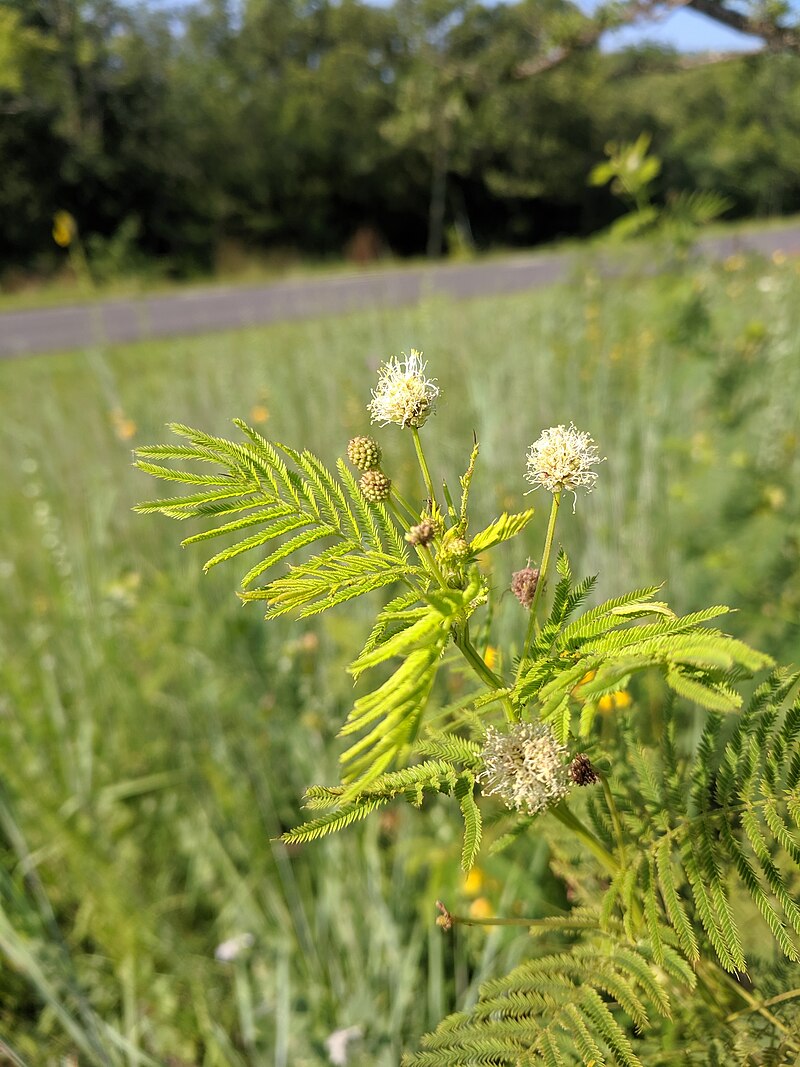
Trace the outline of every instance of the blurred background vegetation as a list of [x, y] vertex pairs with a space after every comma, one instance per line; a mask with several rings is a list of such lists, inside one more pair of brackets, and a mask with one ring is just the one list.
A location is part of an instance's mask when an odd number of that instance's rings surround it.
[[[658, 202], [684, 190], [713, 192], [727, 198], [730, 218], [800, 211], [800, 86], [797, 55], [764, 53], [702, 57], [648, 45], [610, 53], [583, 42], [584, 19], [568, 0], [495, 3], [476, 0], [399, 0], [381, 5], [358, 0], [212, 0], [167, 4], [129, 0], [1, 0], [0, 5], [0, 272], [7, 288], [55, 271], [65, 262], [51, 238], [51, 220], [58, 209], [71, 212], [83, 237], [97, 282], [131, 273], [189, 276], [216, 270], [231, 274], [253, 264], [281, 266], [303, 257], [364, 262], [389, 254], [404, 256], [523, 246], [596, 232], [621, 213], [610, 191], [586, 183], [608, 140], [632, 141], [645, 130], [663, 164], [653, 192]], [[553, 42], [571, 36], [576, 42], [567, 62], [536, 73], [551, 62]], [[755, 14], [765, 25], [767, 4]]]

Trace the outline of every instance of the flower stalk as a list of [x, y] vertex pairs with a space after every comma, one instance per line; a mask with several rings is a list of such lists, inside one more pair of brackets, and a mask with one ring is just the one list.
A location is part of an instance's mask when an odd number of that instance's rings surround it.
[[555, 530], [561, 499], [561, 491], [554, 492], [537, 584], [529, 611], [529, 619], [518, 670], [517, 677], [519, 678], [524, 661], [529, 655], [534, 636], [538, 632], [537, 611], [547, 573], [554, 537]]
[[418, 429], [412, 425], [412, 435], [418, 460], [425, 484], [427, 496], [430, 502], [430, 507], [432, 511], [435, 504], [435, 497], [432, 480], [422, 445], [420, 435]]

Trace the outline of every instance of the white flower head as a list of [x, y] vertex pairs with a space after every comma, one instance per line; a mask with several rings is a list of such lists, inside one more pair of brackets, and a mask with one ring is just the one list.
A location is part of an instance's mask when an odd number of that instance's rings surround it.
[[439, 389], [435, 382], [425, 377], [426, 362], [422, 360], [422, 353], [412, 348], [411, 353], [402, 360], [392, 357], [380, 367], [377, 389], [372, 391], [372, 400], [368, 407], [372, 422], [378, 422], [384, 425], [394, 423], [402, 427], [410, 426], [417, 428], [422, 426], [434, 409], [434, 402], [439, 394]]
[[233, 962], [253, 946], [255, 940], [253, 935], [247, 931], [236, 935], [224, 941], [217, 946], [215, 950], [215, 960], [222, 962]]
[[578, 430], [571, 422], [568, 428], [561, 425], [545, 429], [527, 452], [527, 469], [525, 477], [536, 488], [542, 487], [554, 494], [563, 490], [570, 492], [576, 497], [576, 488], [584, 487], [591, 492], [599, 476], [589, 468], [603, 461], [590, 434]]
[[504, 733], [493, 727], [488, 727], [482, 752], [484, 769], [478, 777], [484, 784], [483, 793], [499, 795], [507, 806], [531, 815], [543, 811], [563, 798], [570, 790], [569, 768], [565, 760], [567, 748], [556, 740], [549, 727], [539, 722], [515, 724], [509, 732]]
[[350, 1043], [357, 1040], [362, 1036], [363, 1032], [361, 1026], [353, 1026], [345, 1028], [337, 1029], [326, 1038], [324, 1043], [330, 1063], [336, 1067], [345, 1067], [348, 1063], [348, 1047]]

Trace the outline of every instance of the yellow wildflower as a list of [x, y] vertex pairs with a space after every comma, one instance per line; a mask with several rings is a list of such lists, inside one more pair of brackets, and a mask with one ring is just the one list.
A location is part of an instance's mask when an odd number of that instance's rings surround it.
[[482, 870], [478, 867], [474, 867], [464, 876], [463, 886], [463, 890], [466, 895], [473, 897], [477, 896], [480, 892], [484, 885], [485, 879]]
[[61, 210], [56, 212], [53, 218], [52, 236], [56, 244], [63, 248], [67, 248], [73, 241], [77, 235], [77, 224], [74, 218], [69, 212]]
[[470, 904], [469, 911], [470, 918], [477, 919], [486, 919], [493, 918], [495, 914], [494, 910], [489, 900], [485, 897], [478, 897]]
[[598, 707], [599, 711], [606, 713], [616, 710], [624, 710], [628, 708], [632, 705], [632, 698], [630, 694], [627, 690], [619, 690], [609, 694], [603, 695], [598, 702]]

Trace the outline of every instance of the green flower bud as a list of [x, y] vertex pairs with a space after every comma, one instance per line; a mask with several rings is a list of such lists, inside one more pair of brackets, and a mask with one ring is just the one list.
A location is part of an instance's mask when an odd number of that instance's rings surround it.
[[380, 465], [382, 454], [380, 447], [375, 439], [370, 436], [359, 435], [351, 439], [347, 447], [347, 456], [352, 465], [358, 470], [365, 471], [377, 469]]
[[447, 560], [457, 564], [469, 558], [470, 554], [470, 546], [468, 541], [464, 537], [456, 536], [449, 532], [446, 536], [441, 550], [442, 554]]
[[391, 480], [380, 470], [372, 469], [365, 472], [360, 479], [360, 488], [366, 500], [371, 503], [378, 503], [387, 499], [390, 493], [391, 487]]

